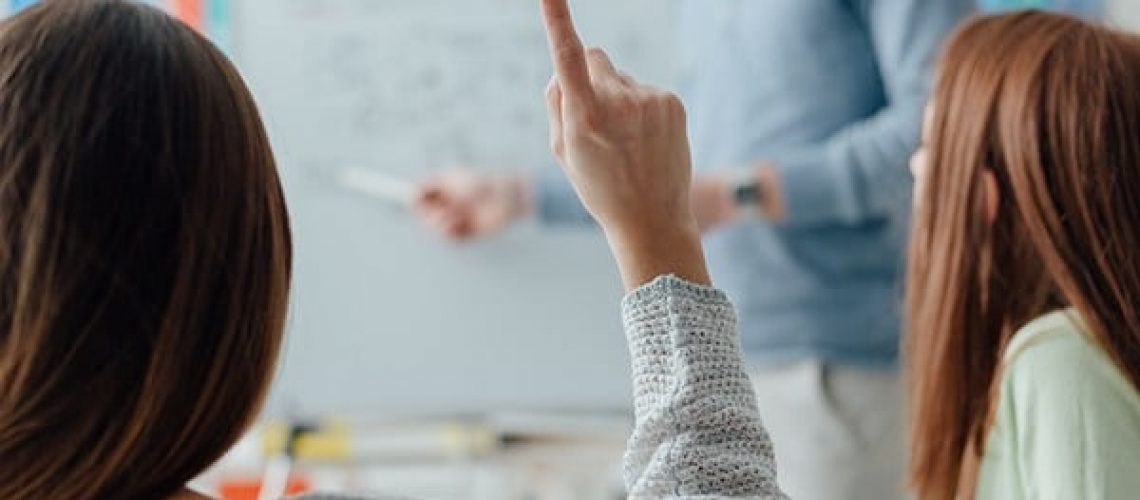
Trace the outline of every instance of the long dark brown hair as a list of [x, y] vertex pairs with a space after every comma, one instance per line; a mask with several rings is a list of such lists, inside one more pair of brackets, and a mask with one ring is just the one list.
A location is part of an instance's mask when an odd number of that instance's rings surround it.
[[[1140, 387], [1140, 44], [1133, 36], [1065, 16], [1039, 12], [1027, 12], [975, 19], [960, 29], [945, 49], [934, 97], [929, 170], [916, 215], [908, 277], [906, 362], [909, 376], [911, 459], [909, 482], [922, 499], [946, 499], [971, 495], [976, 464], [983, 450], [995, 399], [1001, 353], [1015, 332], [1035, 317], [1060, 308], [1075, 307], [1087, 325], [1089, 333], [1134, 384]], [[986, 214], [985, 172], [995, 176], [1001, 202], [993, 221]]]
[[292, 251], [288, 218], [270, 146], [253, 101], [235, 69], [209, 42], [157, 9], [123, 0], [48, 0], [0, 24], [0, 499], [164, 498], [176, 492], [230, 448], [258, 410], [276, 363], [287, 307]]

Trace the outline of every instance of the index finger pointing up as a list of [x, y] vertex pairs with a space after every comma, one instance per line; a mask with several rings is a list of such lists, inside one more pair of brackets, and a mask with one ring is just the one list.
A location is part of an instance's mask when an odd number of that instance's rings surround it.
[[593, 95], [587, 65], [585, 49], [574, 27], [567, 0], [541, 0], [543, 15], [556, 75], [565, 98], [573, 100], [585, 100]]

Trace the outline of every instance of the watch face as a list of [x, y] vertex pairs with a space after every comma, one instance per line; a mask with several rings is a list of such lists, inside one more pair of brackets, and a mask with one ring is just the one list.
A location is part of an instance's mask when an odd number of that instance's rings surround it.
[[755, 182], [751, 182], [737, 186], [734, 191], [733, 196], [735, 203], [739, 206], [756, 206], [761, 204], [763, 197], [763, 193], [759, 184]]

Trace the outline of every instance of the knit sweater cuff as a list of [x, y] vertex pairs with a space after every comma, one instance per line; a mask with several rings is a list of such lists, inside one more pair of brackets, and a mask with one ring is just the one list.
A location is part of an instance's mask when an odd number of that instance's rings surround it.
[[627, 451], [625, 472], [631, 498], [699, 498], [703, 496], [782, 498], [775, 481], [776, 474], [771, 444], [758, 416], [754, 394], [746, 373], [736, 330], [736, 316], [726, 296], [718, 290], [690, 283], [673, 276], [664, 276], [629, 294], [622, 304], [633, 367], [634, 396], [637, 423]]

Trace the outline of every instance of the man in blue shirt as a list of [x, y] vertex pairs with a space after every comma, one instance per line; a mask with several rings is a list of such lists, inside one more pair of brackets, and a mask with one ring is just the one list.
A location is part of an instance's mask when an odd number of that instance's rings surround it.
[[[974, 8], [972, 0], [681, 0], [682, 95], [689, 109], [693, 159], [698, 171], [692, 196], [715, 282], [730, 294], [739, 308], [741, 333], [766, 424], [773, 435], [783, 489], [796, 499], [884, 499], [901, 497], [904, 438], [902, 400], [897, 374], [900, 280], [911, 179], [906, 162], [916, 146], [938, 52], [944, 37]], [[425, 185], [419, 209], [426, 222], [450, 237], [462, 239], [486, 236], [531, 212], [545, 223], [589, 224], [589, 218], [561, 176], [486, 176], [468, 172], [451, 174]]]

